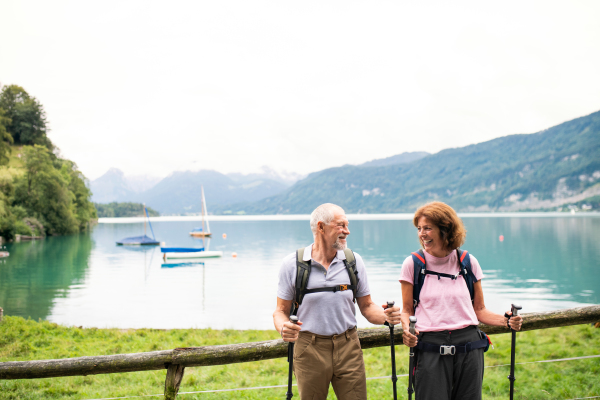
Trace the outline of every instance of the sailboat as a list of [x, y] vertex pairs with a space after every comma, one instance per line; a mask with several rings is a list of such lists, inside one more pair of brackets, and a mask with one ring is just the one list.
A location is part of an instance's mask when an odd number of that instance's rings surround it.
[[[149, 215], [144, 203], [143, 207], [144, 209], [144, 236], [128, 237], [116, 242], [117, 245], [160, 245], [160, 242], [155, 239], [152, 227], [150, 222]], [[153, 236], [151, 238], [146, 235], [146, 219], [147, 221]]]
[[204, 244], [204, 237], [203, 240], [203, 247], [161, 247], [161, 251], [163, 254], [163, 260], [172, 259], [195, 258], [205, 258], [222, 257], [223, 253], [222, 251], [210, 251], [208, 250], [210, 239], [207, 239], [206, 247]]
[[[193, 229], [189, 234], [194, 237], [210, 237], [212, 233], [210, 231], [209, 222], [207, 219], [205, 225], [205, 215], [207, 214], [205, 197], [204, 194], [203, 186], [201, 186], [201, 207], [202, 223], [202, 227], [198, 227]], [[204, 229], [206, 224], [206, 230]]]

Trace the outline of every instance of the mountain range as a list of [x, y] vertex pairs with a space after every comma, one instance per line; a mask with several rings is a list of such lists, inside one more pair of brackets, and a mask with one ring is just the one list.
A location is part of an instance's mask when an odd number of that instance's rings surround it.
[[201, 187], [204, 186], [205, 194], [208, 205], [220, 204], [224, 205], [244, 201], [256, 201], [282, 192], [294, 182], [289, 176], [279, 177], [271, 171], [265, 171], [261, 173], [245, 175], [241, 174], [231, 174], [227, 175], [211, 170], [189, 171], [177, 171], [147, 187], [143, 190], [135, 190], [135, 185], [142, 186], [145, 180], [146, 184], [151, 180], [145, 177], [127, 178], [122, 171], [112, 167], [103, 175], [89, 184], [93, 194], [92, 199], [95, 203], [126, 202], [137, 202], [144, 203], [163, 214], [172, 215], [199, 214], [201, 210]]
[[[128, 202], [142, 202], [163, 214], [176, 215], [200, 214], [201, 185], [205, 190], [205, 195], [210, 213], [213, 207], [226, 207], [236, 203], [260, 201], [265, 198], [281, 193], [286, 189], [305, 177], [294, 173], [279, 173], [267, 167], [262, 167], [261, 172], [248, 174], [235, 173], [225, 174], [210, 170], [188, 171], [177, 171], [160, 180], [142, 176], [127, 178], [121, 170], [114, 168], [109, 169], [105, 174], [89, 184], [93, 194], [92, 199], [95, 203]], [[410, 162], [430, 154], [423, 152], [408, 152], [386, 158], [367, 162], [361, 166], [391, 165]]]
[[600, 111], [536, 133], [511, 135], [464, 147], [448, 149], [432, 154], [425, 152], [404, 153], [358, 165], [345, 165], [312, 173], [302, 179], [284, 179], [267, 170], [260, 174], [222, 174], [215, 171], [175, 172], [146, 190], [134, 192], [120, 171], [113, 169], [90, 184], [95, 198], [111, 198], [104, 201], [133, 201], [144, 202], [163, 214], [195, 214], [200, 212], [200, 186], [204, 185], [209, 211], [216, 214], [306, 214], [325, 201], [341, 205], [348, 213], [374, 213], [413, 212], [418, 206], [433, 200], [444, 201], [460, 211], [490, 211], [555, 210], [565, 205], [577, 204], [600, 194]]
[[307, 214], [321, 203], [330, 202], [338, 204], [350, 213], [380, 213], [413, 212], [420, 205], [436, 200], [446, 202], [458, 210], [475, 212], [483, 211], [554, 210], [565, 205], [576, 203], [600, 194], [600, 111], [584, 117], [578, 118], [537, 133], [511, 135], [460, 148], [448, 149], [405, 163], [367, 167], [347, 165], [316, 172], [276, 195], [257, 202], [247, 202], [230, 206], [221, 204], [212, 211], [221, 213], [274, 214]]

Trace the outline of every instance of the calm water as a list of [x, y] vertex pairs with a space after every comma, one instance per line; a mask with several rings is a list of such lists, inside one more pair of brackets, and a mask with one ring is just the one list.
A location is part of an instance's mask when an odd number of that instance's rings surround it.
[[[177, 264], [163, 262], [159, 248], [136, 248], [115, 246], [115, 241], [127, 236], [136, 236], [142, 233], [142, 223], [101, 223], [89, 234], [64, 237], [53, 237], [37, 242], [9, 244], [10, 257], [0, 261], [0, 304], [5, 314], [45, 319], [65, 325], [130, 328], [148, 327], [159, 328], [271, 329], [280, 261], [287, 254], [311, 242], [312, 238], [306, 217], [295, 220], [228, 220], [223, 217], [210, 223], [215, 238], [210, 241], [210, 250], [224, 250], [224, 258]], [[486, 305], [494, 311], [503, 312], [514, 302], [522, 303], [523, 312], [543, 311], [600, 303], [600, 215], [576, 216], [462, 217], [469, 231], [465, 248], [478, 258], [486, 276], [483, 282]], [[409, 219], [360, 220], [351, 217], [349, 245], [365, 259], [373, 299], [380, 304], [388, 299], [401, 300], [399, 276], [402, 261], [418, 247], [416, 231]], [[194, 246], [203, 243], [189, 237], [187, 232], [199, 222], [181, 221], [154, 221], [153, 226], [157, 238], [171, 246]], [[371, 325], [359, 315], [359, 327]]]

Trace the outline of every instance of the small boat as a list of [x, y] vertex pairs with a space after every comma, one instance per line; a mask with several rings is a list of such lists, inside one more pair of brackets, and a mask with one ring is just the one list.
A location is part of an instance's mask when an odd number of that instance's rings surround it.
[[[149, 215], [144, 203], [144, 235], [142, 236], [128, 237], [116, 242], [117, 245], [160, 245], [160, 242], [155, 239], [152, 227], [149, 219]], [[151, 238], [146, 235], [146, 219], [148, 220], [148, 224], [152, 233], [153, 237]]]
[[189, 258], [203, 258], [222, 257], [223, 253], [222, 251], [208, 251], [203, 248], [194, 248], [172, 247], [161, 247], [161, 251], [163, 254], [163, 259], [172, 259], [176, 258], [180, 259]]
[[0, 251], [0, 258], [4, 258], [9, 256], [11, 254], [7, 251]]
[[193, 229], [189, 234], [194, 237], [210, 237], [211, 235], [209, 224], [208, 220], [206, 220], [206, 230], [204, 229], [205, 225], [205, 214], [207, 214], [205, 197], [204, 194], [203, 186], [201, 186], [201, 207], [202, 223], [202, 227], [198, 227]]

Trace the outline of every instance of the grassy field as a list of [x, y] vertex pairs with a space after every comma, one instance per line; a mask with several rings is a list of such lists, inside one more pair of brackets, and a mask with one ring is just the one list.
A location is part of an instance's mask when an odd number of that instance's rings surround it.
[[[61, 326], [45, 321], [38, 322], [7, 316], [0, 325], [0, 361], [36, 360], [163, 350], [180, 347], [240, 343], [276, 339], [279, 335], [274, 331], [158, 330], [146, 329], [126, 331], [115, 329], [85, 329]], [[144, 372], [28, 380], [0, 381], [0, 399], [94, 399], [161, 394], [164, 388], [165, 371]], [[516, 399], [569, 399], [600, 396], [600, 358], [518, 365], [516, 371]], [[286, 385], [287, 365], [285, 359], [220, 366], [191, 368], [186, 369], [180, 392], [185, 392], [278, 385]], [[600, 330], [586, 325], [518, 333], [517, 362], [529, 362], [600, 354]], [[495, 366], [485, 370], [484, 399], [508, 399], [508, 366], [500, 366], [510, 363], [510, 334], [491, 336], [496, 349], [486, 352], [486, 366]], [[274, 388], [214, 393], [180, 394], [180, 399], [285, 399], [286, 388]], [[390, 375], [389, 347], [364, 350], [368, 378]], [[391, 382], [389, 378], [368, 380], [369, 399], [391, 398]], [[398, 375], [407, 373], [407, 350], [403, 345], [396, 348]], [[398, 384], [399, 398], [406, 398], [406, 377], [400, 377]], [[328, 399], [335, 399], [332, 389]]]

